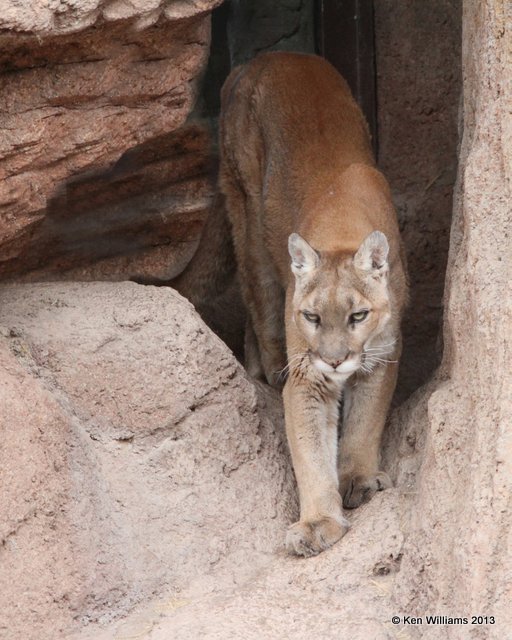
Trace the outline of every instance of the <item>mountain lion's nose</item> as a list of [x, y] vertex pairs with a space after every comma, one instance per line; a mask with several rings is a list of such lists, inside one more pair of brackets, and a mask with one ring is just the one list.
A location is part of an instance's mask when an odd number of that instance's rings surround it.
[[340, 359], [334, 360], [326, 360], [327, 363], [335, 369], [344, 362], [349, 357], [350, 353], [348, 351], [346, 356]]

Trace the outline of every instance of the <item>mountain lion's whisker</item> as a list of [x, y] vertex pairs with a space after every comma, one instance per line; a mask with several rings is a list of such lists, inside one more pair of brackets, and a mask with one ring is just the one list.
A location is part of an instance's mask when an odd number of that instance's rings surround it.
[[388, 363], [396, 363], [399, 361], [395, 360], [391, 360], [374, 356], [370, 356], [367, 360], [371, 362]]
[[289, 372], [292, 366], [300, 365], [303, 359], [307, 356], [307, 352], [302, 352], [304, 353], [299, 353], [294, 355], [290, 358], [285, 366], [282, 370], [275, 372], [278, 377], [278, 380], [284, 379], [284, 378]]
[[392, 354], [388, 351], [381, 351], [377, 352], [364, 352], [364, 354], [367, 358], [380, 357], [386, 357], [391, 355]]
[[374, 349], [364, 350], [363, 353], [367, 353], [369, 355], [387, 355], [393, 352], [393, 350], [388, 348], [389, 349]]
[[376, 347], [369, 347], [365, 349], [365, 351], [369, 351], [383, 349], [387, 347], [390, 347], [396, 344], [397, 341], [396, 340], [392, 341], [392, 342], [380, 345], [374, 346]]
[[372, 348], [364, 349], [364, 352], [371, 353], [379, 353], [377, 352], [387, 353], [392, 352], [392, 348], [391, 347], [383, 348], [385, 347], [379, 348]]

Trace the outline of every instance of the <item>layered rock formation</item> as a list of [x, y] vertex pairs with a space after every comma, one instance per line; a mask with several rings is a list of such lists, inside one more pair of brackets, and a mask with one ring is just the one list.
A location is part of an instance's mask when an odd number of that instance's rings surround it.
[[183, 126], [196, 100], [199, 79], [205, 66], [209, 47], [210, 11], [221, 0], [195, 0], [191, 2], [133, 2], [96, 0], [88, 2], [5, 4], [0, 19], [0, 71], [3, 91], [0, 100], [0, 221], [0, 277], [4, 279], [33, 271], [59, 275], [78, 266], [82, 277], [104, 275], [122, 278], [147, 269], [166, 278], [182, 267], [183, 249], [192, 251], [211, 199], [212, 168], [209, 135], [197, 125]]

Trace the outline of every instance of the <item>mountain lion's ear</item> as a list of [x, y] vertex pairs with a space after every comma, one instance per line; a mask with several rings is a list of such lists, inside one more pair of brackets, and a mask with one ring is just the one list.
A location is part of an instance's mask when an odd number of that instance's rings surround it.
[[318, 265], [319, 261], [319, 255], [298, 233], [293, 233], [289, 236], [288, 243], [288, 248], [292, 260], [291, 267], [293, 273], [298, 276], [308, 273], [315, 269]]
[[387, 263], [387, 259], [389, 251], [389, 245], [385, 234], [379, 231], [374, 231], [365, 238], [354, 256], [353, 261], [355, 267], [363, 271], [370, 272], [380, 272], [374, 274], [377, 275], [386, 271]]

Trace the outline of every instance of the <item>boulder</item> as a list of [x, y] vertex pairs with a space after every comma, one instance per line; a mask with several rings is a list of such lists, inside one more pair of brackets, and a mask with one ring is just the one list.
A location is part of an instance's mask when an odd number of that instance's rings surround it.
[[65, 283], [6, 286], [0, 292], [1, 359], [2, 363], [0, 417], [2, 438], [0, 466], [2, 470], [0, 572], [0, 636], [40, 640], [62, 638], [86, 623], [112, 620], [156, 594], [192, 589], [197, 594], [211, 594], [243, 582], [268, 563], [282, 544], [286, 526], [296, 515], [296, 499], [284, 439], [279, 394], [253, 384], [221, 341], [202, 322], [191, 305], [172, 290], [128, 283]]

